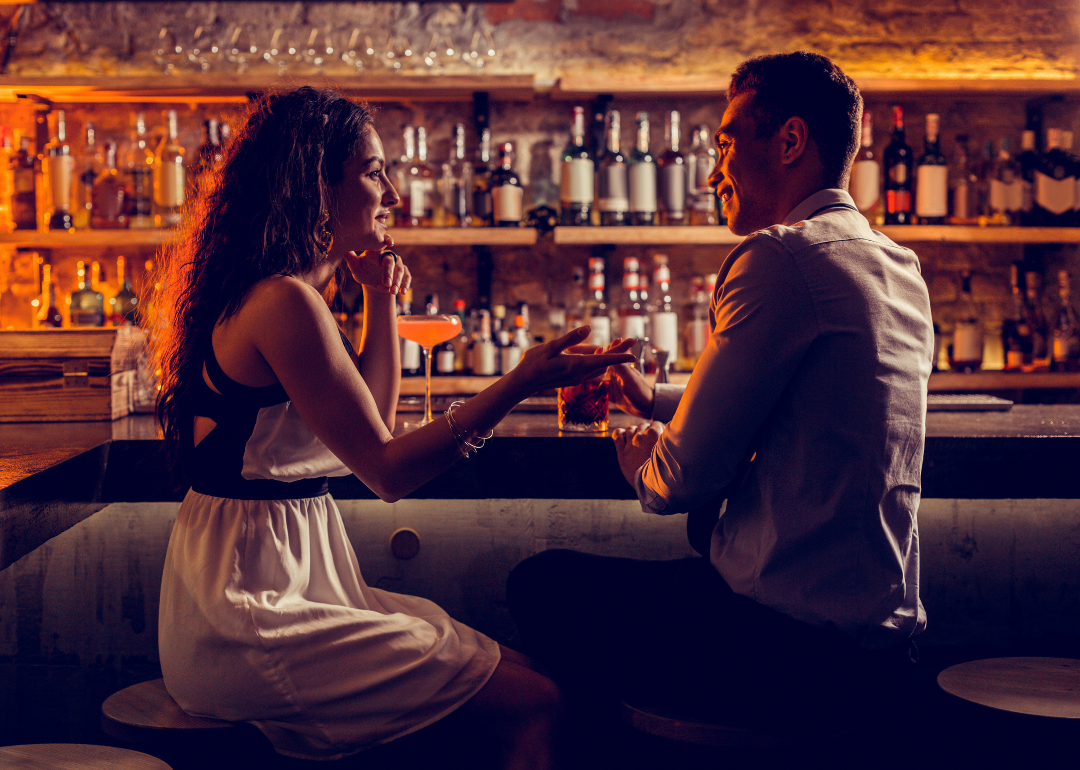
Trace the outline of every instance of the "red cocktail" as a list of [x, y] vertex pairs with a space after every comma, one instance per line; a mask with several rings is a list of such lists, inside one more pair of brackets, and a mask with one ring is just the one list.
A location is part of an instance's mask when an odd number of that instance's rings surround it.
[[587, 381], [581, 385], [561, 388], [558, 392], [558, 430], [589, 432], [606, 432], [608, 425], [609, 397], [609, 383], [607, 378]]

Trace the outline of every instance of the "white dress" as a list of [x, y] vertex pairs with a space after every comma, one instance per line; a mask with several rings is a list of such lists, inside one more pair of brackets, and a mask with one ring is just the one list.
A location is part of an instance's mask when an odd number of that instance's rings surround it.
[[350, 473], [303, 422], [280, 387], [250, 388], [228, 381], [209, 352], [206, 367], [221, 396], [206, 387], [204, 414], [218, 424], [196, 449], [195, 481], [182, 504], [170, 539], [163, 576], [159, 617], [159, 651], [166, 689], [187, 713], [252, 723], [266, 735], [279, 753], [310, 759], [333, 759], [406, 735], [447, 715], [474, 695], [488, 681], [500, 658], [498, 644], [455, 620], [430, 601], [366, 586], [334, 501], [325, 490], [325, 476]]

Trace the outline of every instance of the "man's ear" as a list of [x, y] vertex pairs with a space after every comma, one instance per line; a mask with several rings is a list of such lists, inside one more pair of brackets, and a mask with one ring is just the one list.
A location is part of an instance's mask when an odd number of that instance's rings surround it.
[[782, 141], [781, 154], [781, 162], [785, 164], [791, 164], [803, 155], [807, 148], [810, 139], [808, 127], [804, 119], [794, 115], [784, 123], [779, 132]]

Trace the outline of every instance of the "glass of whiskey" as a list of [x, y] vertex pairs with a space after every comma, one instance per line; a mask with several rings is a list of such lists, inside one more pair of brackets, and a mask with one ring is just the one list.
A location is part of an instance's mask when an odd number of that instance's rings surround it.
[[558, 413], [558, 430], [563, 431], [590, 432], [606, 432], [608, 428], [609, 398], [609, 382], [606, 376], [601, 379], [590, 380], [578, 385], [558, 389], [557, 399]]

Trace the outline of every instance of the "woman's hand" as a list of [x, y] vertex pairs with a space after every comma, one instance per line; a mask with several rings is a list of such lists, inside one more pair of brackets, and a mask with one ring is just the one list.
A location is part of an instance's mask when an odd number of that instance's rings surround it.
[[528, 395], [540, 390], [575, 385], [602, 375], [607, 367], [632, 362], [635, 358], [627, 351], [635, 340], [624, 340], [614, 344], [604, 353], [595, 348], [574, 352], [569, 349], [584, 342], [592, 330], [587, 326], [573, 330], [561, 337], [528, 349], [524, 354], [520, 363], [507, 375], [516, 378]]
[[387, 242], [382, 250], [370, 250], [360, 253], [348, 252], [345, 259], [353, 278], [362, 285], [390, 294], [403, 294], [411, 287], [411, 274], [401, 258], [388, 248], [394, 243], [387, 235]]

